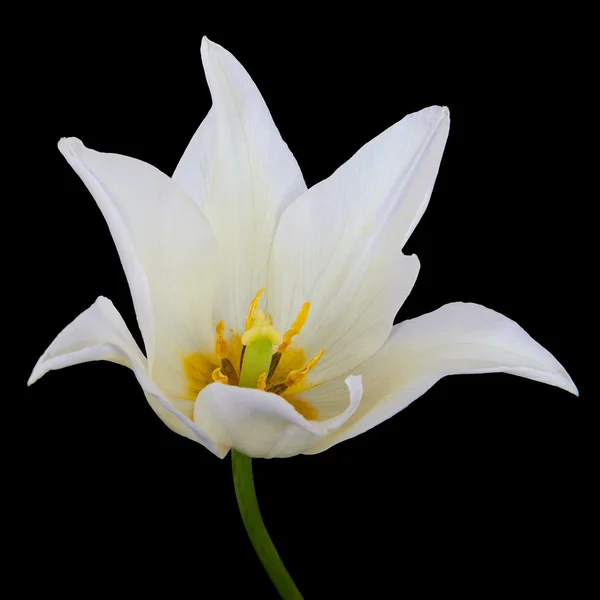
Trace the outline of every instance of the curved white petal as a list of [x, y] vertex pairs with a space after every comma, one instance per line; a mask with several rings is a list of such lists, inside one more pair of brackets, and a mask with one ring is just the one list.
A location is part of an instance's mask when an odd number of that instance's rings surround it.
[[28, 381], [30, 386], [48, 372], [77, 364], [98, 360], [105, 360], [133, 368], [134, 363], [143, 370], [147, 370], [147, 362], [119, 313], [109, 299], [100, 296], [94, 304], [77, 317], [59, 333], [37, 362]]
[[379, 352], [355, 371], [362, 374], [365, 392], [359, 407], [345, 425], [306, 453], [318, 453], [335, 444], [364, 432], [394, 415], [423, 394], [440, 379], [446, 375], [502, 372], [520, 376], [556, 386], [577, 395], [577, 388], [565, 370], [551, 354], [535, 341], [515, 322], [497, 312], [476, 304], [458, 302], [445, 305], [435, 311], [414, 319], [405, 321], [395, 326], [389, 339]]
[[306, 190], [301, 172], [292, 154], [280, 136], [262, 96], [246, 71], [227, 50], [203, 38], [201, 52], [206, 76], [213, 100], [212, 108], [187, 148], [173, 176], [174, 180], [198, 202], [209, 221], [219, 243], [220, 254], [219, 285], [216, 292], [215, 317], [224, 319], [229, 327], [242, 331], [249, 303], [259, 289], [266, 284], [268, 259], [275, 230], [281, 214], [288, 204]]
[[214, 337], [212, 315], [212, 294], [217, 248], [210, 227], [195, 203], [168, 177], [150, 165], [126, 156], [98, 152], [88, 149], [76, 138], [60, 140], [59, 149], [93, 195], [106, 220], [118, 250], [130, 287], [140, 327], [146, 347], [151, 374], [165, 392], [174, 395], [183, 393], [185, 384], [181, 368], [181, 356], [211, 347]]
[[194, 411], [194, 422], [210, 434], [211, 438], [221, 445], [231, 447], [251, 457], [271, 458], [276, 457], [288, 457], [304, 452], [330, 432], [341, 426], [352, 414], [360, 401], [362, 390], [361, 377], [350, 377], [345, 380], [350, 394], [350, 400], [345, 411], [324, 421], [308, 421], [280, 396], [258, 390], [224, 385], [217, 383], [207, 386], [198, 395]]
[[[29, 386], [49, 371], [96, 360], [106, 360], [127, 366], [132, 369], [151, 406], [158, 416], [175, 432], [203, 445], [220, 458], [224, 457], [229, 449], [214, 443], [205, 432], [172, 404], [149, 376], [146, 359], [140, 350], [120, 315], [110, 300], [100, 296], [93, 305], [81, 314], [58, 335], [38, 361], [28, 381]], [[114, 404], [107, 400], [106, 410], [115, 410]], [[191, 403], [187, 409], [180, 405], [191, 417]]]
[[311, 302], [311, 312], [300, 340], [312, 355], [325, 346], [326, 355], [314, 371], [314, 379], [330, 378], [346, 372], [362, 362], [379, 349], [389, 335], [394, 316], [414, 284], [419, 267], [416, 257], [405, 257], [400, 250], [423, 213], [431, 194], [449, 131], [449, 111], [445, 108], [434, 106], [406, 117], [364, 146], [329, 178], [312, 188], [287, 208], [281, 219], [276, 235], [270, 261], [268, 307], [276, 324], [283, 328], [292, 321], [304, 301]]

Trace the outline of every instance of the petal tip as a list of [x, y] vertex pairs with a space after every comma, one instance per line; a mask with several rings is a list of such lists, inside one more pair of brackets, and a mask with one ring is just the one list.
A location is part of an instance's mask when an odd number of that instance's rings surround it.
[[207, 58], [210, 53], [213, 53], [219, 50], [222, 50], [222, 47], [218, 44], [210, 40], [207, 36], [203, 36], [201, 43], [201, 55], [206, 58]]
[[450, 111], [448, 107], [444, 105], [445, 106], [437, 106], [438, 110], [438, 127], [445, 123], [449, 123], [450, 121]]
[[571, 378], [567, 373], [565, 373], [566, 383], [566, 385], [562, 388], [566, 391], [576, 396], [576, 397], [580, 397], [580, 395], [579, 391], [577, 387]]
[[358, 385], [362, 387], [362, 375], [350, 375], [346, 377], [344, 381], [346, 382], [348, 386], [350, 386], [354, 384]]
[[61, 153], [66, 158], [69, 156], [76, 156], [79, 151], [84, 148], [83, 143], [78, 138], [74, 137], [62, 137], [59, 141], [57, 145], [58, 148]]
[[48, 369], [44, 367], [44, 359], [46, 352], [38, 360], [33, 369], [27, 381], [27, 387], [29, 387], [43, 377], [48, 371]]

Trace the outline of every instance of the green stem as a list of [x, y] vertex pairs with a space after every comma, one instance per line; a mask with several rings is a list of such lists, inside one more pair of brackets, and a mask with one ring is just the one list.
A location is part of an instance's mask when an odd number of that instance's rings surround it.
[[255, 551], [280, 595], [283, 600], [302, 600], [302, 596], [286, 569], [266, 529], [260, 513], [253, 479], [251, 458], [232, 449], [231, 451], [234, 486], [240, 512], [247, 532]]

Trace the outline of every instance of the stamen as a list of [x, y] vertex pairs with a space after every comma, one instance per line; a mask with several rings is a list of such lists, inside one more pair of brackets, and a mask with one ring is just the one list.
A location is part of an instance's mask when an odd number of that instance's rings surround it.
[[246, 331], [252, 327], [254, 319], [254, 314], [258, 306], [261, 297], [266, 289], [266, 286], [263, 286], [258, 292], [252, 301], [250, 305], [246, 320], [245, 327]]
[[212, 371], [212, 378], [214, 382], [220, 382], [218, 383], [228, 384], [228, 377], [222, 373], [221, 369], [218, 367]]
[[259, 376], [257, 383], [256, 389], [261, 390], [265, 390], [266, 384], [267, 374], [268, 373], [264, 372]]
[[239, 380], [238, 375], [231, 361], [227, 358], [223, 358], [221, 361], [221, 371], [228, 379], [229, 385], [237, 386], [239, 384]]
[[225, 328], [224, 320], [222, 320], [217, 323], [216, 328], [217, 337], [215, 343], [215, 353], [219, 359], [223, 359], [227, 357], [229, 350], [229, 344], [225, 339], [223, 335]]
[[284, 382], [287, 387], [291, 387], [304, 380], [309, 371], [317, 364], [323, 355], [325, 350], [323, 347], [320, 352], [312, 359], [308, 363], [303, 369], [299, 370], [292, 370], [288, 375]]
[[267, 392], [273, 393], [279, 395], [286, 391], [288, 386], [284, 383], [281, 383], [266, 389]]
[[288, 348], [291, 343], [294, 336], [299, 334], [307, 320], [310, 308], [310, 302], [305, 302], [297, 316], [295, 321], [284, 335], [282, 343], [279, 346], [278, 350], [282, 353]]
[[268, 374], [267, 379], [267, 381], [270, 381], [277, 367], [278, 366], [282, 355], [281, 352], [277, 351], [272, 357]]
[[[297, 392], [307, 387], [301, 383], [324, 355], [324, 348], [308, 363], [303, 349], [296, 345], [291, 346], [294, 337], [300, 334], [307, 320], [311, 306], [310, 302], [304, 302], [296, 318], [284, 336], [274, 327], [272, 315], [264, 312], [258, 306], [266, 289], [265, 285], [257, 293], [250, 304], [245, 323], [245, 331], [241, 334], [231, 330], [231, 335], [226, 336], [226, 327], [223, 319], [216, 324], [216, 335], [213, 352], [203, 355], [198, 353], [183, 357], [183, 364], [188, 383], [188, 397], [195, 397], [204, 387], [212, 382], [257, 389], [281, 395], [288, 390], [295, 396]], [[315, 419], [318, 413], [308, 402], [301, 400], [294, 400], [293, 405], [300, 414]]]
[[247, 346], [242, 345], [242, 347], [240, 357], [239, 371], [241, 372], [243, 364], [246, 347]]

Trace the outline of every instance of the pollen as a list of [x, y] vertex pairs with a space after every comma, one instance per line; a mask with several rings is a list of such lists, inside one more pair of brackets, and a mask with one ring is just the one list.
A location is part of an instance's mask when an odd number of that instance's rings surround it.
[[251, 303], [247, 314], [245, 326], [246, 331], [252, 327], [254, 320], [255, 316], [254, 316], [259, 304], [260, 299], [266, 289], [266, 285], [258, 291]]
[[265, 372], [260, 375], [260, 376], [257, 383], [257, 389], [260, 390], [265, 390], [267, 377], [267, 373]]
[[217, 337], [215, 343], [215, 353], [219, 359], [223, 359], [227, 358], [229, 349], [229, 344], [225, 339], [223, 335], [225, 330], [225, 325], [223, 319], [217, 323], [216, 328]]
[[291, 387], [303, 381], [306, 377], [309, 371], [313, 369], [320, 360], [324, 353], [325, 349], [323, 347], [318, 354], [312, 359], [308, 363], [303, 369], [299, 370], [291, 370], [284, 382], [286, 386]]
[[310, 309], [310, 302], [305, 302], [302, 307], [294, 322], [284, 335], [283, 340], [279, 346], [278, 350], [281, 354], [287, 349], [292, 342], [292, 338], [300, 333], [307, 320]]
[[228, 384], [229, 378], [222, 372], [220, 367], [218, 367], [212, 371], [212, 379], [215, 383], [216, 382], [224, 384]]

